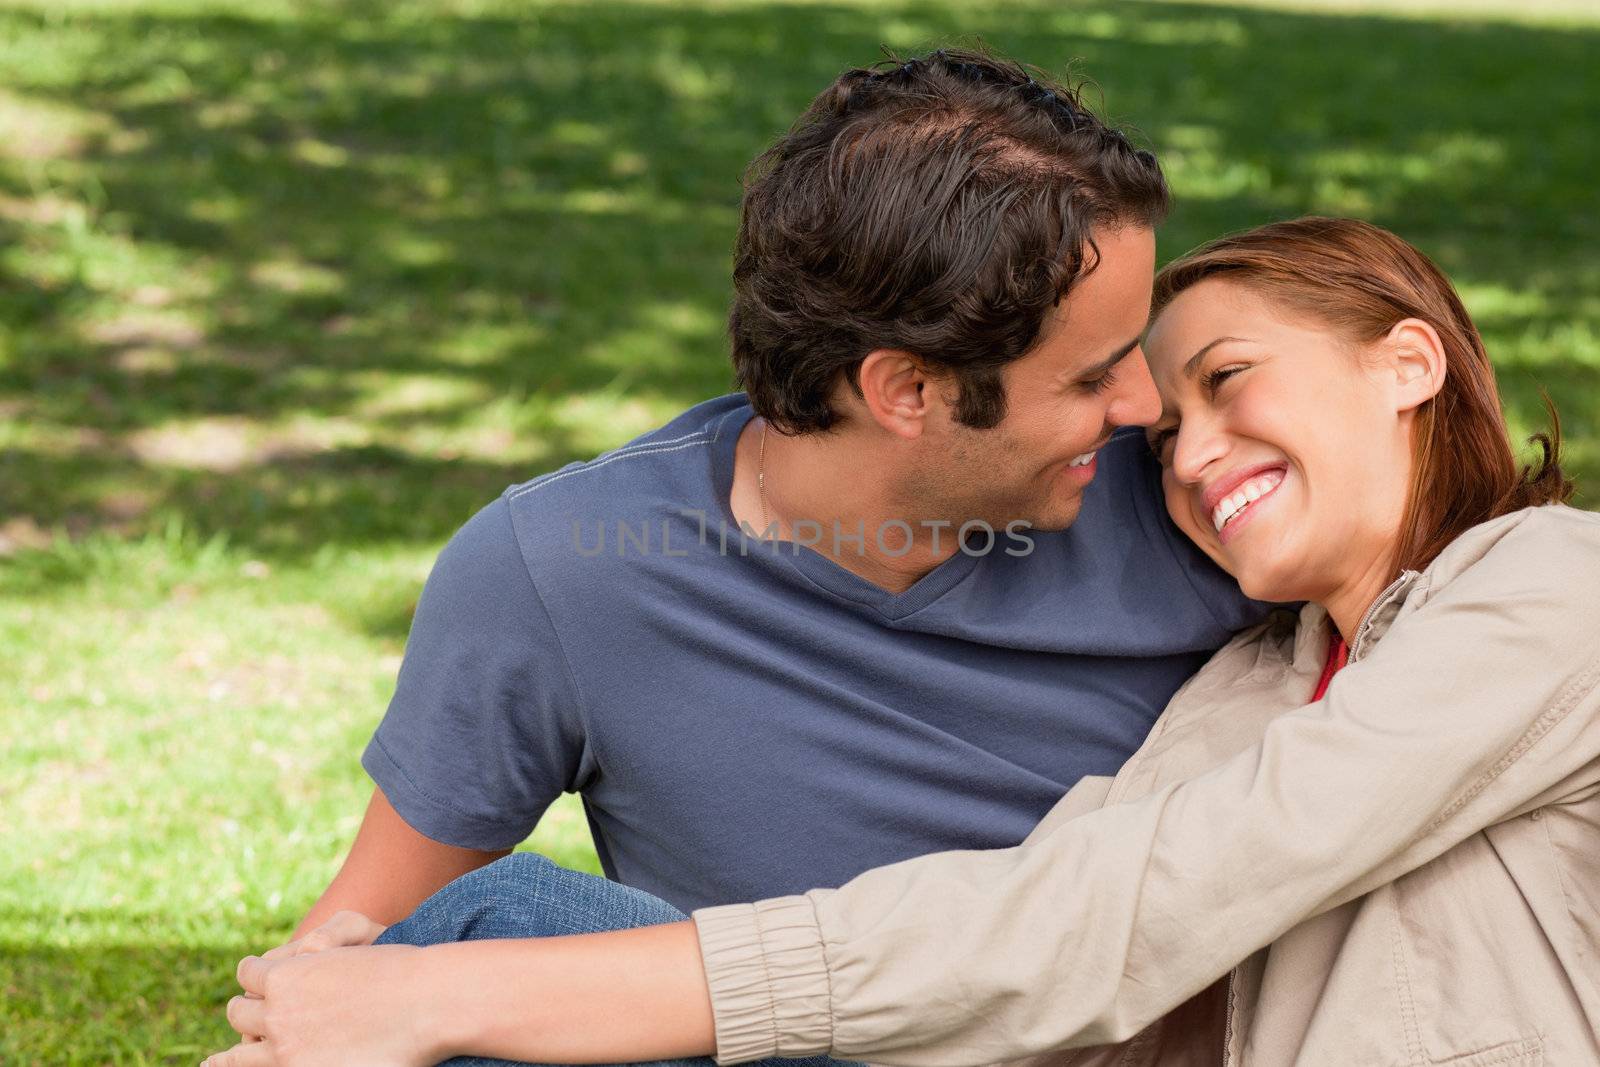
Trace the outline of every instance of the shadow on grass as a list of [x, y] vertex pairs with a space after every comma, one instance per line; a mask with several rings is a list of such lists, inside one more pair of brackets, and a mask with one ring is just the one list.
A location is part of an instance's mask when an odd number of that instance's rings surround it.
[[[311, 901], [294, 902], [270, 915], [257, 909], [222, 937], [196, 935], [185, 944], [147, 944], [138, 941], [137, 931], [199, 925], [214, 929], [217, 921], [207, 916], [188, 916], [183, 924], [175, 916], [122, 909], [53, 910], [47, 907], [0, 907], [0, 930], [70, 930], [71, 948], [14, 941], [11, 934], [0, 934], [0, 1064], [84, 1065], [166, 1063], [191, 1065], [238, 1040], [223, 1016], [227, 1000], [239, 992], [234, 968], [245, 955], [260, 953], [282, 942]], [[576, 840], [547, 841], [541, 851], [566, 867], [599, 873], [586, 836]]]
[[[87, 1065], [143, 1063], [192, 1064], [237, 1042], [222, 1013], [227, 1000], [238, 991], [233, 975], [238, 959], [263, 947], [242, 942], [188, 947], [99, 944], [69, 950], [0, 943], [0, 1063], [17, 1064]], [[70, 1040], [64, 1035], [63, 1021], [72, 1020]]]
[[[1600, 30], [1351, 17], [1163, 4], [1018, 5], [980, 15], [929, 2], [698, 8], [603, 2], [541, 7], [527, 15], [420, 16], [411, 6], [304, 7], [290, 17], [117, 13], [80, 17], [2, 12], [4, 109], [34, 135], [0, 154], [1, 419], [0, 522], [134, 533], [174, 513], [201, 536], [223, 531], [248, 550], [291, 560], [329, 544], [436, 543], [501, 488], [625, 438], [654, 415], [613, 416], [629, 402], [668, 411], [731, 387], [721, 330], [741, 170], [842, 66], [872, 59], [881, 43], [909, 48], [970, 33], [1053, 70], [1080, 56], [1114, 117], [1135, 122], [1164, 155], [1181, 203], [1162, 240], [1167, 257], [1221, 231], [1308, 211], [1357, 214], [1397, 229], [1437, 257], [1475, 300], [1492, 351], [1530, 335], [1555, 337], [1548, 363], [1520, 359], [1505, 368], [1507, 407], [1519, 425], [1542, 422], [1536, 386], [1548, 383], [1575, 439], [1592, 439], [1600, 422], [1599, 214], [1588, 141]], [[1586, 449], [1578, 473], [1600, 475], [1600, 455]]]

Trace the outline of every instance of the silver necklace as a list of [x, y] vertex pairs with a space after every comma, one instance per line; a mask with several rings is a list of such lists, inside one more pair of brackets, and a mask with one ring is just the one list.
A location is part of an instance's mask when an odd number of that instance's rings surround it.
[[764, 462], [767, 433], [767, 421], [763, 420], [758, 459], [758, 493], [761, 507], [763, 536], [768, 528], [768, 509], [764, 479]]

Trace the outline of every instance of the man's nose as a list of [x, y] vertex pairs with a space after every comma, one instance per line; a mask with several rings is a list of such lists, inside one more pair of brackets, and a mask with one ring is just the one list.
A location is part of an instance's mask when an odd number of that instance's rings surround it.
[[1141, 346], [1130, 353], [1124, 362], [1126, 372], [1117, 383], [1116, 395], [1107, 408], [1107, 421], [1114, 426], [1146, 426], [1154, 423], [1161, 415], [1161, 401]]

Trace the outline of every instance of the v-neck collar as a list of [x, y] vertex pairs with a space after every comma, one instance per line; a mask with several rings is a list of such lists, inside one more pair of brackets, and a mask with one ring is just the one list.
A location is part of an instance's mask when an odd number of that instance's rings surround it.
[[[814, 549], [791, 541], [780, 541], [752, 544], [748, 557], [793, 570], [811, 584], [836, 597], [871, 609], [887, 620], [901, 620], [935, 602], [970, 575], [983, 557], [959, 551], [924, 575], [903, 592], [896, 593], [861, 576]], [[716, 511], [731, 532], [740, 530], [730, 505], [738, 440], [755, 414], [747, 403], [724, 416], [713, 437], [710, 455]]]

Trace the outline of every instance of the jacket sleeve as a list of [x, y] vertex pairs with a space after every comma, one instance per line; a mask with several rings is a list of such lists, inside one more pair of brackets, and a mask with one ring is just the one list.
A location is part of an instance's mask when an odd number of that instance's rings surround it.
[[719, 1063], [823, 1053], [915, 1067], [995, 1062], [1057, 1049], [1124, 1041], [1300, 922], [1396, 879], [1482, 829], [1591, 783], [1600, 772], [1600, 520], [1563, 508], [1548, 521], [1521, 522], [1471, 565], [1401, 618], [1371, 653], [1339, 673], [1323, 700], [1275, 718], [1258, 744], [1201, 776], [1074, 818], [1014, 849], [934, 854], [867, 872], [840, 888], [695, 912], [716, 1018]]

